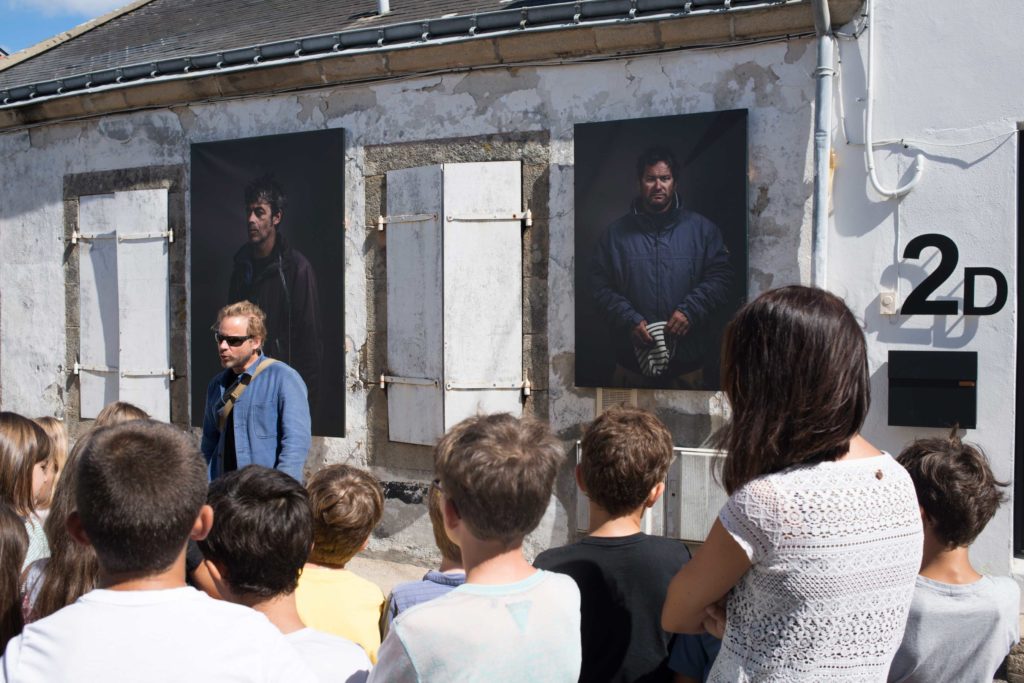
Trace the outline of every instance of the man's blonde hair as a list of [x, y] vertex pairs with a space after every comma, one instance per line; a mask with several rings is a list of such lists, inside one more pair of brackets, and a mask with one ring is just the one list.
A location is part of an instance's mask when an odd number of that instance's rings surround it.
[[266, 337], [266, 315], [260, 307], [249, 301], [245, 300], [227, 305], [220, 309], [217, 316], [216, 327], [218, 327], [225, 317], [248, 317], [247, 333], [252, 338], [257, 338], [262, 342]]

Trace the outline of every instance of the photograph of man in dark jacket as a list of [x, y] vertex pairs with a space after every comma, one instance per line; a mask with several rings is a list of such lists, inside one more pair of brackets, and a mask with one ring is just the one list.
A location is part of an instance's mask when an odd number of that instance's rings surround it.
[[728, 303], [733, 275], [729, 251], [717, 226], [707, 218], [682, 206], [677, 193], [678, 162], [672, 151], [665, 147], [649, 147], [638, 157], [636, 165], [638, 193], [627, 213], [609, 225], [598, 242], [591, 265], [591, 285], [594, 301], [610, 330], [617, 363], [612, 379], [613, 387], [699, 389], [703, 387], [702, 367], [709, 346], [717, 340], [719, 330], [710, 328], [721, 307]]
[[315, 272], [304, 255], [290, 246], [281, 228], [287, 201], [284, 191], [272, 176], [264, 175], [249, 183], [244, 192], [247, 232], [247, 242], [235, 253], [227, 300], [233, 302], [247, 300], [259, 306], [266, 314], [267, 335], [263, 345], [264, 352], [269, 356], [283, 361], [298, 371], [306, 385], [311, 413], [317, 414], [321, 377], [322, 349], [319, 298]]

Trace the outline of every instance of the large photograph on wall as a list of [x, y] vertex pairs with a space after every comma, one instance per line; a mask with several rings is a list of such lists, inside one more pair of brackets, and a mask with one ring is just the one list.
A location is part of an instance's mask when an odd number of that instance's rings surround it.
[[747, 283], [747, 110], [732, 110], [697, 114], [580, 124], [574, 130], [575, 198], [576, 386], [695, 390], [719, 390], [720, 345], [723, 328], [745, 298]]
[[344, 130], [330, 130], [194, 144], [191, 149], [191, 387], [193, 423], [201, 425], [207, 384], [221, 369], [211, 327], [221, 306], [247, 299], [260, 306], [268, 317], [264, 353], [295, 368], [307, 385], [314, 436], [344, 436], [344, 332], [343, 328], [344, 256]]

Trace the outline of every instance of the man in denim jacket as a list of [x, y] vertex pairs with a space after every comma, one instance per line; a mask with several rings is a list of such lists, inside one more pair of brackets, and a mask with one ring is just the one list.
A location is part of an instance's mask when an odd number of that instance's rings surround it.
[[[259, 307], [247, 301], [227, 305], [219, 311], [215, 335], [221, 364], [225, 369], [210, 382], [207, 392], [201, 449], [208, 463], [210, 479], [215, 479], [225, 472], [255, 464], [283, 471], [301, 482], [303, 478], [303, 468], [311, 442], [311, 422], [306, 386], [298, 373], [283, 362], [271, 360], [263, 355], [262, 346], [266, 333], [265, 315]], [[240, 386], [246, 387], [239, 393]]]

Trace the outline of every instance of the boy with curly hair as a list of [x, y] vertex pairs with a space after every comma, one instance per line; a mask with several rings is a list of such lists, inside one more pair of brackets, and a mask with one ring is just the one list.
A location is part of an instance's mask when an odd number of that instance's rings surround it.
[[962, 443], [954, 430], [948, 438], [918, 439], [896, 458], [908, 471], [915, 487], [921, 509], [924, 532], [923, 558], [903, 639], [890, 668], [888, 681], [902, 683], [934, 683], [938, 681], [990, 681], [1019, 635], [1018, 608], [1021, 591], [1011, 578], [985, 576], [976, 571], [969, 560], [969, 547], [986, 526], [1005, 498], [983, 453], [974, 446]]
[[383, 593], [377, 585], [351, 572], [345, 567], [353, 557], [368, 546], [371, 534], [382, 518], [384, 501], [380, 482], [367, 472], [347, 465], [334, 465], [323, 468], [308, 481], [307, 488], [313, 513], [313, 548], [300, 578], [295, 595], [300, 618], [311, 628], [336, 635], [361, 645], [375, 663], [380, 641], [379, 624], [385, 600]]

